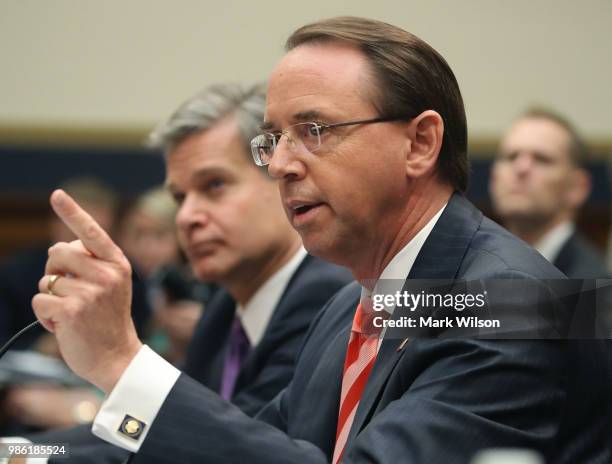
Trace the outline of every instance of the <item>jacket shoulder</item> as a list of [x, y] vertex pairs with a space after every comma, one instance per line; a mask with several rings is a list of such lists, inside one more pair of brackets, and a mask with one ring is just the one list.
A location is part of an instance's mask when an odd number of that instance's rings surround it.
[[532, 247], [490, 219], [484, 217], [465, 254], [459, 273], [459, 278], [466, 279], [474, 279], [491, 278], [508, 272], [521, 274], [539, 279], [561, 279], [566, 277]]

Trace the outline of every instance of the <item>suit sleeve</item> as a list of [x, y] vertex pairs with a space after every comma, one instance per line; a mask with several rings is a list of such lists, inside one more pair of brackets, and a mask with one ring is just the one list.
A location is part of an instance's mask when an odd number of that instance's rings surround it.
[[326, 463], [326, 458], [322, 451], [308, 441], [291, 439], [282, 429], [276, 428], [286, 423], [285, 411], [281, 408], [284, 392], [275, 399], [272, 408], [267, 408], [266, 419], [273, 421], [274, 425], [248, 416], [235, 406], [223, 400], [215, 393], [186, 376], [182, 375], [178, 380], [152, 426], [148, 437], [142, 444], [138, 453], [133, 458], [132, 463], [165, 464], [173, 464], [177, 462], [205, 462], [218, 463], [243, 462], [260, 463], [281, 462], [290, 464], [317, 463]]

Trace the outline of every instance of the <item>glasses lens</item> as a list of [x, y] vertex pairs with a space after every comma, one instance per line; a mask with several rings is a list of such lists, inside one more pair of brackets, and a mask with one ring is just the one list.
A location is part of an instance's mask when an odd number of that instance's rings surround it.
[[304, 146], [309, 152], [313, 152], [319, 148], [321, 144], [320, 133], [321, 126], [318, 123], [310, 122], [308, 123], [304, 123], [296, 124], [293, 128], [295, 132], [297, 138], [302, 142]]
[[251, 148], [253, 157], [256, 164], [260, 166], [264, 166], [269, 164], [271, 158], [274, 150], [275, 144], [274, 136], [271, 134], [262, 134], [255, 137], [251, 142]]

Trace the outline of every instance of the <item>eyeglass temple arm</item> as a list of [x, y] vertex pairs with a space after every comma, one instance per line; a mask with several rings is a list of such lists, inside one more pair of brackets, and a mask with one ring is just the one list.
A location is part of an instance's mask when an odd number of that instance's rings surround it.
[[403, 120], [408, 120], [413, 119], [413, 117], [409, 117], [381, 117], [370, 119], [352, 121], [346, 122], [327, 124], [321, 124], [322, 127], [329, 128], [339, 127], [352, 125], [365, 124], [375, 123], [382, 122], [387, 122]]

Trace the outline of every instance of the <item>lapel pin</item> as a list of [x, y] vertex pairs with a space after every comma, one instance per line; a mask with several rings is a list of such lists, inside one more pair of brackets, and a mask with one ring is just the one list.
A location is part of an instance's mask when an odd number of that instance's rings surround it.
[[400, 343], [396, 350], [398, 352], [403, 350], [407, 344], [409, 340], [409, 338], [406, 338]]

